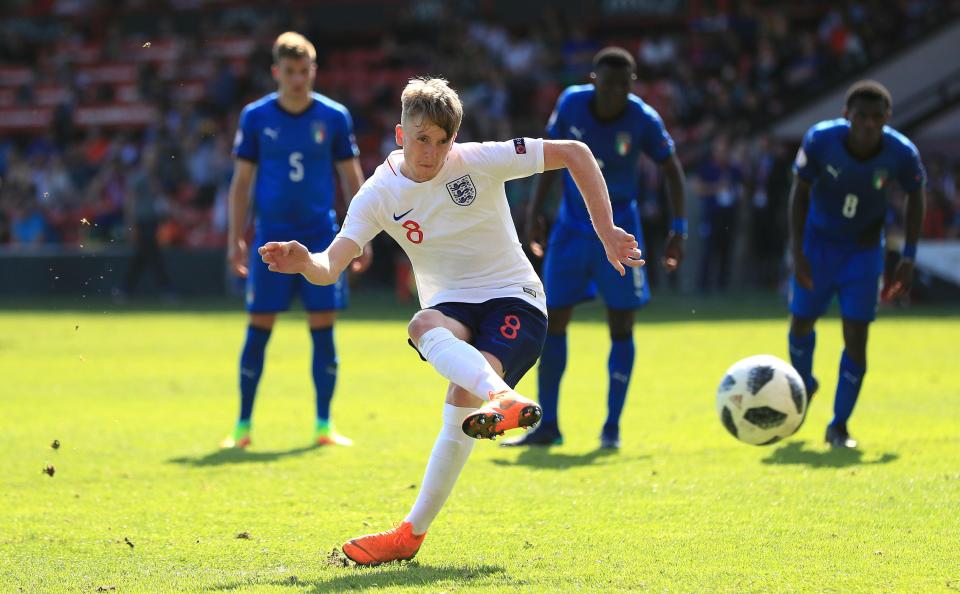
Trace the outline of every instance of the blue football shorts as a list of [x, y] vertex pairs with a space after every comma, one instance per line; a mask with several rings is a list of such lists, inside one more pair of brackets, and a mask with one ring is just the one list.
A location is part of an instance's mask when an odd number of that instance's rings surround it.
[[803, 250], [810, 263], [813, 283], [813, 290], [807, 290], [797, 284], [795, 275], [791, 276], [790, 297], [790, 311], [795, 317], [817, 319], [826, 313], [835, 295], [838, 299], [842, 318], [870, 322], [876, 319], [884, 255], [882, 246], [865, 249], [853, 249], [846, 245], [840, 245], [820, 235], [806, 234]]
[[269, 271], [267, 265], [263, 263], [257, 249], [268, 241], [285, 241], [298, 240], [312, 252], [318, 252], [327, 248], [335, 237], [335, 232], [330, 231], [325, 233], [309, 236], [287, 237], [271, 237], [258, 234], [250, 248], [250, 257], [246, 287], [246, 310], [251, 313], [274, 313], [288, 310], [293, 297], [298, 293], [306, 311], [313, 312], [332, 311], [346, 308], [348, 304], [348, 288], [345, 275], [341, 275], [335, 284], [327, 286], [312, 285], [301, 275], [286, 274]]
[[[644, 267], [633, 268], [627, 267], [625, 276], [621, 276], [608, 261], [601, 242], [592, 231], [586, 232], [558, 222], [554, 227], [548, 241], [542, 273], [548, 308], [565, 308], [593, 299], [599, 292], [608, 308], [622, 310], [634, 310], [643, 307], [651, 298]], [[641, 252], [646, 256], [641, 227], [635, 210], [615, 222], [637, 238]]]

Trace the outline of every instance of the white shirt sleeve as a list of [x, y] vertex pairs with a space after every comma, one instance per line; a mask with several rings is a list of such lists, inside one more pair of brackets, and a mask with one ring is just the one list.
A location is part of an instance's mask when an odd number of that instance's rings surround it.
[[358, 254], [362, 253], [362, 248], [382, 230], [377, 211], [377, 189], [370, 185], [364, 185], [351, 201], [346, 214], [345, 220], [338, 236], [350, 239], [360, 247]]
[[543, 140], [531, 138], [516, 138], [512, 140], [500, 142], [486, 142], [469, 145], [468, 158], [477, 164], [480, 169], [488, 175], [505, 181], [530, 176], [536, 173], [542, 173], [544, 169], [544, 163]]

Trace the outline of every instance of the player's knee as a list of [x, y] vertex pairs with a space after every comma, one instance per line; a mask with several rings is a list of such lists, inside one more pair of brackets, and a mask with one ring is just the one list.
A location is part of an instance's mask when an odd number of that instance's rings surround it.
[[336, 320], [336, 313], [331, 311], [327, 312], [308, 312], [308, 323], [311, 329], [320, 329], [332, 327]]
[[407, 325], [408, 335], [415, 343], [418, 343], [421, 336], [430, 330], [444, 325], [443, 315], [434, 310], [422, 310], [416, 313]]
[[565, 334], [572, 316], [572, 308], [550, 308], [548, 311], [548, 322], [547, 333], [553, 335], [561, 335]]
[[791, 319], [790, 331], [794, 336], [801, 337], [809, 335], [814, 330], [815, 319], [809, 318], [804, 318], [793, 316]]
[[265, 314], [261, 313], [251, 313], [249, 317], [249, 324], [254, 327], [265, 330], [269, 330], [273, 328], [276, 318], [276, 314], [272, 313]]
[[611, 310], [608, 310], [608, 324], [610, 335], [613, 340], [623, 340], [631, 337], [634, 323], [634, 314], [633, 310]]
[[866, 349], [868, 333], [868, 323], [857, 321], [845, 320], [843, 323], [844, 345], [845, 350], [848, 356], [858, 363], [865, 364], [866, 360]]

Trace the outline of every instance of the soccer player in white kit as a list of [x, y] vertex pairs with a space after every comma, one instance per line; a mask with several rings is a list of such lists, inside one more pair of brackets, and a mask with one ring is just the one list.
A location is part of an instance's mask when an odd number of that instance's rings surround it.
[[325, 251], [312, 254], [299, 242], [268, 242], [257, 250], [271, 271], [303, 275], [311, 284], [330, 285], [379, 231], [386, 231], [402, 246], [412, 263], [422, 308], [408, 324], [409, 343], [449, 382], [441, 430], [430, 457], [421, 488], [411, 511], [400, 525], [388, 531], [355, 538], [342, 545], [345, 555], [361, 566], [414, 558], [429, 527], [449, 495], [477, 439], [495, 437], [510, 429], [533, 427], [540, 420], [541, 407], [512, 389], [538, 359], [546, 334], [546, 304], [542, 285], [522, 250], [505, 195], [503, 182], [553, 169], [567, 168], [580, 190], [611, 265], [623, 276], [626, 268], [644, 265], [635, 237], [613, 224], [610, 200], [602, 174], [589, 148], [579, 141], [519, 138], [504, 142], [454, 143], [462, 118], [462, 106], [456, 92], [441, 78], [412, 79], [402, 94], [401, 123], [396, 126], [396, 143], [403, 148], [390, 154], [352, 199], [342, 230]]

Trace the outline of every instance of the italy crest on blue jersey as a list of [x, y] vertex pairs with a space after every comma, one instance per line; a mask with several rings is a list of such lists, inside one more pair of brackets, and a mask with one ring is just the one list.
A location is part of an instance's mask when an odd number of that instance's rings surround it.
[[241, 114], [234, 149], [235, 157], [257, 163], [254, 197], [255, 225], [258, 233], [273, 236], [292, 236], [318, 232], [330, 233], [337, 225], [333, 208], [335, 195], [334, 168], [336, 162], [353, 158], [359, 155], [353, 132], [351, 116], [344, 106], [318, 93], [313, 93], [311, 106], [297, 115], [286, 111], [280, 106], [277, 93], [272, 93], [246, 106]]
[[849, 122], [843, 118], [818, 123], [807, 132], [794, 164], [795, 173], [811, 185], [811, 202], [806, 224], [813, 230], [838, 242], [846, 242], [855, 247], [871, 247], [879, 243], [888, 207], [888, 193], [891, 181], [895, 181], [904, 192], [913, 192], [925, 182], [925, 174], [918, 150], [906, 137], [890, 127], [884, 127], [881, 152], [865, 161], [855, 158], [846, 148], [845, 141], [849, 132]]
[[[634, 206], [641, 191], [641, 181], [638, 165], [639, 154], [643, 153], [659, 164], [674, 153], [674, 144], [657, 112], [634, 94], [630, 94], [625, 112], [616, 120], [601, 122], [591, 112], [590, 104], [595, 91], [592, 84], [568, 87], [561, 95], [547, 125], [546, 133], [549, 138], [578, 140], [586, 143], [593, 153], [602, 170], [614, 208], [615, 218]], [[565, 171], [563, 199], [558, 217], [559, 224], [570, 225], [592, 233], [589, 217], [581, 195], [569, 173]]]

